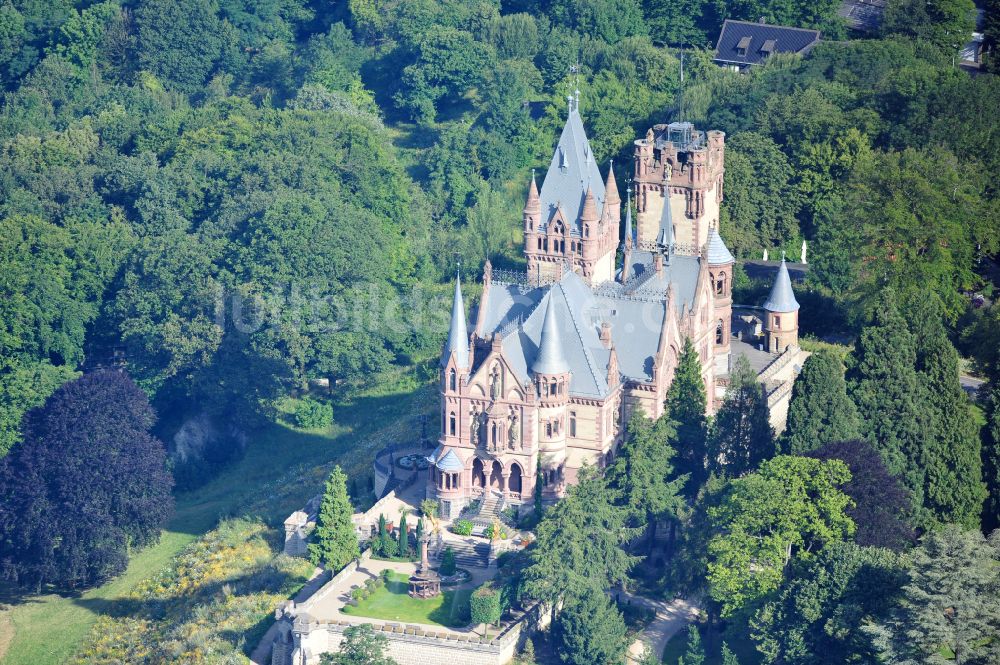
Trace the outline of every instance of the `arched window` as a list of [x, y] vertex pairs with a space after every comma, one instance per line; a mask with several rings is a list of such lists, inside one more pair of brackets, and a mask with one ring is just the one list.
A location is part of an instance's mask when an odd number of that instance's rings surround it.
[[570, 412], [569, 427], [569, 437], [576, 437], [576, 431], [577, 433], [576, 424], [576, 414], [575, 410]]
[[722, 345], [724, 342], [724, 338], [725, 330], [724, 323], [721, 319], [717, 321], [716, 332], [716, 345]]
[[449, 418], [449, 433], [452, 437], [456, 435], [457, 426], [457, 422], [455, 413], [451, 411]]
[[456, 373], [454, 369], [449, 369], [449, 391], [455, 391], [457, 386], [457, 377]]
[[554, 396], [558, 394], [557, 389], [557, 385], [556, 380], [552, 379], [550, 386], [550, 396]]
[[585, 238], [589, 238], [589, 225], [584, 225], [583, 230], [583, 234]]
[[725, 274], [720, 274], [715, 282], [716, 286], [716, 295], [724, 296], [726, 292], [726, 278]]

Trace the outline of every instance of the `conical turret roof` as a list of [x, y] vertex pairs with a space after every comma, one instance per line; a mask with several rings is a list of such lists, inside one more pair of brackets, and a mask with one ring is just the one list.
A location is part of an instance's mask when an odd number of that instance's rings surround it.
[[708, 265], [723, 265], [736, 262], [734, 258], [728, 249], [717, 230], [713, 227], [709, 232], [707, 248]]
[[581, 221], [598, 221], [599, 217], [594, 196], [592, 189], [588, 186], [585, 196], [582, 210], [580, 216]]
[[539, 194], [535, 179], [534, 172], [533, 172], [524, 211], [529, 212], [540, 210], [540, 203]]
[[538, 355], [532, 366], [532, 371], [537, 374], [561, 374], [569, 371], [569, 365], [563, 353], [562, 346], [562, 341], [560, 336], [555, 313], [555, 299], [551, 288], [547, 298], [546, 311], [540, 338]]
[[450, 328], [448, 338], [441, 362], [442, 366], [447, 364], [452, 354], [455, 354], [457, 367], [467, 370], [469, 362], [469, 338], [459, 276], [456, 277]]
[[566, 122], [539, 192], [542, 220], [545, 225], [549, 223], [557, 208], [561, 208], [565, 220], [575, 231], [580, 232], [579, 222], [584, 204], [584, 196], [588, 187], [592, 189], [597, 213], [594, 218], [599, 219], [605, 200], [605, 186], [589, 144], [575, 98], [570, 100], [569, 111]]
[[620, 197], [618, 193], [617, 185], [613, 169], [613, 164], [610, 164], [608, 174], [605, 185], [606, 198], [605, 199], [606, 203], [614, 205], [620, 203]]
[[766, 311], [784, 313], [797, 311], [800, 307], [794, 295], [789, 274], [786, 265], [784, 257], [782, 259], [778, 272], [768, 298], [763, 306]]

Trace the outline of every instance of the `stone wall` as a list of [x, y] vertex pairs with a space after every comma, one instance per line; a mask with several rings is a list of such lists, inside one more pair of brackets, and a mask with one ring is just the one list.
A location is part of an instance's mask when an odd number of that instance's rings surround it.
[[[512, 661], [528, 634], [547, 625], [551, 616], [536, 606], [507, 624], [491, 639], [487, 640], [471, 633], [427, 630], [420, 626], [372, 621], [373, 628], [388, 639], [387, 653], [401, 665], [506, 665]], [[308, 614], [308, 602], [297, 607], [289, 601], [275, 611], [279, 629], [273, 644], [271, 665], [317, 665], [323, 653], [335, 653], [343, 640], [344, 631], [355, 623], [340, 620], [320, 621]]]

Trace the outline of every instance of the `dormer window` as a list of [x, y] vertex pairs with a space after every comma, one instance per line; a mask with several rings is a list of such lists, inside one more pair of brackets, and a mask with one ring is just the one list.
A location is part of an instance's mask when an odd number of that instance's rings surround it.
[[770, 56], [776, 49], [776, 40], [772, 39], [767, 39], [761, 47], [760, 52], [764, 57]]
[[751, 42], [751, 36], [746, 36], [741, 38], [737, 44], [736, 48], [737, 52], [740, 56], [746, 56], [749, 50]]

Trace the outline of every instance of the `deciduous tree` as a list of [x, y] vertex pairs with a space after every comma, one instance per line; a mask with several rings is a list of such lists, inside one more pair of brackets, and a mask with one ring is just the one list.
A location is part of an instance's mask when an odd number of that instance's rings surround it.
[[795, 555], [807, 559], [830, 543], [849, 537], [856, 527], [845, 511], [852, 504], [850, 499], [840, 488], [851, 478], [847, 466], [839, 460], [823, 461], [800, 457], [780, 456], [763, 463], [758, 471], [734, 480], [718, 505], [708, 510], [714, 534], [708, 544], [708, 583], [711, 597], [721, 604], [725, 616], [774, 591], [780, 584], [786, 567]]
[[0, 462], [0, 542], [4, 543], [0, 564], [4, 576], [20, 584], [73, 589], [95, 585], [125, 570], [129, 551], [157, 541], [160, 529], [172, 510], [171, 480], [162, 443], [148, 433], [155, 417], [146, 397], [124, 373], [98, 370], [65, 384], [25, 419], [24, 441]]

